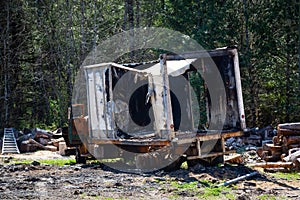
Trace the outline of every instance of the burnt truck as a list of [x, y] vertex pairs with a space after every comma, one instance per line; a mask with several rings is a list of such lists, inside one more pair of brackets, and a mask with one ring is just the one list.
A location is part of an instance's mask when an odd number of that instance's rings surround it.
[[173, 169], [186, 160], [189, 166], [202, 163], [211, 165], [224, 162], [224, 155], [235, 152], [226, 148], [225, 143], [226, 138], [242, 136], [246, 127], [241, 84], [238, 53], [236, 47], [227, 47], [219, 49], [178, 54], [161, 54], [158, 61], [128, 64], [106, 63], [95, 64], [82, 67], [82, 75], [77, 87], [77, 93], [73, 95], [73, 104], [69, 112], [69, 129], [63, 133], [68, 146], [76, 147], [76, 162], [85, 162], [86, 158], [91, 156], [97, 159], [120, 158], [124, 163], [116, 168], [123, 170], [129, 169], [126, 163], [133, 163], [135, 169], [152, 170], [163, 168]]

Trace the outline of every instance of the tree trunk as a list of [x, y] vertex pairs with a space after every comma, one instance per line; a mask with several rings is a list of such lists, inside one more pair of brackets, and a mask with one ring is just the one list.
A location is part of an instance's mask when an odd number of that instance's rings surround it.
[[130, 39], [130, 57], [132, 61], [134, 58], [134, 51], [133, 53], [134, 45], [134, 29], [133, 31], [134, 27], [134, 8], [133, 10], [134, 6], [134, 1], [132, 0], [128, 0], [128, 17], [129, 23]]
[[285, 108], [285, 122], [289, 122], [290, 120], [290, 89], [291, 82], [290, 84], [290, 64], [291, 60], [290, 53], [291, 52], [290, 47], [291, 49], [290, 40], [291, 24], [291, 20], [289, 15], [291, 12], [290, 4], [288, 4], [285, 10], [286, 12], [286, 24], [287, 22], [286, 32], [287, 36], [286, 37], [286, 65], [285, 78], [286, 82], [285, 93], [286, 101], [284, 106]]
[[124, 31], [127, 30], [127, 22], [128, 8], [128, 0], [124, 0], [124, 8], [123, 23], [122, 28]]
[[10, 9], [9, 0], [6, 4], [6, 10], [7, 14], [6, 19], [6, 31], [4, 43], [4, 56], [6, 61], [4, 61], [4, 101], [5, 113], [4, 122], [5, 126], [8, 126], [9, 122], [10, 115], [9, 111], [10, 89], [10, 77], [9, 70], [11, 66], [10, 57], [10, 32]]
[[140, 24], [140, 1], [138, 0], [135, 1], [136, 7], [136, 27], [139, 28]]

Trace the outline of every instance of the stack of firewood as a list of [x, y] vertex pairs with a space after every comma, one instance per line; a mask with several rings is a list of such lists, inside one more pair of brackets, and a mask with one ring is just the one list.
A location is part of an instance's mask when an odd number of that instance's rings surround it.
[[27, 130], [27, 132], [19, 135], [21, 136], [17, 138], [18, 145], [21, 152], [32, 152], [37, 150], [41, 150], [58, 151], [59, 143], [60, 142], [64, 142], [64, 140], [62, 136], [61, 131], [59, 130], [53, 132], [36, 128], [32, 130]]
[[279, 124], [277, 127], [277, 135], [273, 137], [273, 143], [269, 144], [265, 144], [260, 148], [258, 148], [257, 152], [260, 157], [264, 160], [268, 162], [276, 162], [278, 161], [291, 162], [298, 168], [300, 168], [300, 123], [291, 123], [287, 124]]

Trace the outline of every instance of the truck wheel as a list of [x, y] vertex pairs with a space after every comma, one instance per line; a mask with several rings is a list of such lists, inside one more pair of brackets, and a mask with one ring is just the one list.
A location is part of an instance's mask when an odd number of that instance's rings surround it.
[[221, 156], [217, 156], [213, 158], [210, 162], [210, 165], [214, 166], [213, 165], [223, 164], [224, 162], [224, 157], [222, 154]]
[[80, 149], [79, 147], [76, 147], [76, 154], [75, 159], [77, 164], [86, 164], [86, 158], [81, 156]]
[[198, 164], [203, 164], [203, 161], [199, 159], [194, 159], [192, 160], [187, 160], [187, 164], [189, 169], [197, 165]]
[[164, 171], [174, 171], [180, 169], [180, 168], [182, 164], [185, 160], [186, 159], [182, 156], [181, 155], [178, 159], [169, 165], [163, 168]]

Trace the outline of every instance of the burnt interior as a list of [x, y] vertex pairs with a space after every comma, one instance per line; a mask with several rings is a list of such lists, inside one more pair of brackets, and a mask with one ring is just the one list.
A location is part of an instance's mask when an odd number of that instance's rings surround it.
[[[151, 101], [147, 102], [148, 84], [148, 78], [132, 71], [115, 67], [111, 67], [113, 76], [109, 77], [108, 69], [106, 73], [106, 87], [107, 101], [110, 101], [109, 82], [110, 77], [112, 80], [112, 87], [114, 92], [118, 82], [122, 77], [123, 84], [118, 86], [118, 92], [113, 94], [114, 101], [117, 99], [128, 103], [128, 110], [130, 118], [128, 125], [130, 129], [129, 131], [119, 130], [120, 132], [135, 133], [133, 134], [141, 133], [139, 134], [154, 132], [154, 119]], [[240, 125], [235, 80], [233, 58], [230, 54], [224, 55], [212, 56], [212, 58], [218, 69], [224, 83], [226, 94], [226, 99], [221, 100], [224, 106], [217, 107], [212, 109], [210, 95], [208, 89], [204, 87], [205, 98], [199, 98], [206, 101], [206, 107], [204, 112], [207, 112], [207, 122], [209, 123], [212, 116], [209, 114], [214, 110], [215, 113], [220, 112], [226, 113], [226, 119], [222, 130], [228, 130], [239, 129]], [[193, 125], [192, 108], [190, 96], [190, 90], [192, 89], [189, 84], [177, 84], [183, 82], [178, 80], [184, 78], [188, 83], [189, 79], [188, 73], [197, 69], [194, 62], [188, 70], [181, 75], [175, 77], [169, 76], [172, 109], [174, 128], [175, 131], [193, 131]], [[150, 65], [142, 65], [135, 68], [146, 68]], [[129, 90], [134, 87], [134, 91]], [[179, 96], [177, 91], [181, 91]], [[119, 127], [117, 123], [116, 125], [117, 129]], [[127, 94], [132, 94], [131, 96]]]
[[[205, 101], [206, 105], [205, 111], [202, 108], [201, 112], [206, 112], [206, 118], [208, 126], [214, 121], [212, 113], [226, 113], [225, 120], [222, 130], [233, 130], [240, 129], [241, 127], [239, 115], [237, 93], [235, 81], [235, 74], [234, 69], [233, 56], [229, 54], [224, 55], [219, 55], [211, 57], [214, 63], [217, 67], [219, 73], [220, 73], [225, 90], [226, 96], [225, 98], [220, 96], [218, 97], [220, 101], [223, 106], [219, 105], [212, 107], [211, 97], [210, 92], [203, 80], [204, 87], [202, 87], [203, 91], [202, 95], [205, 95], [198, 99], [201, 101]], [[207, 59], [204, 59], [204, 67], [199, 65], [197, 62], [193, 63], [192, 70], [197, 71], [196, 69], [204, 71], [205, 75], [209, 78], [214, 79], [214, 74], [208, 69], [210, 64]], [[216, 91], [222, 88], [214, 88]]]

